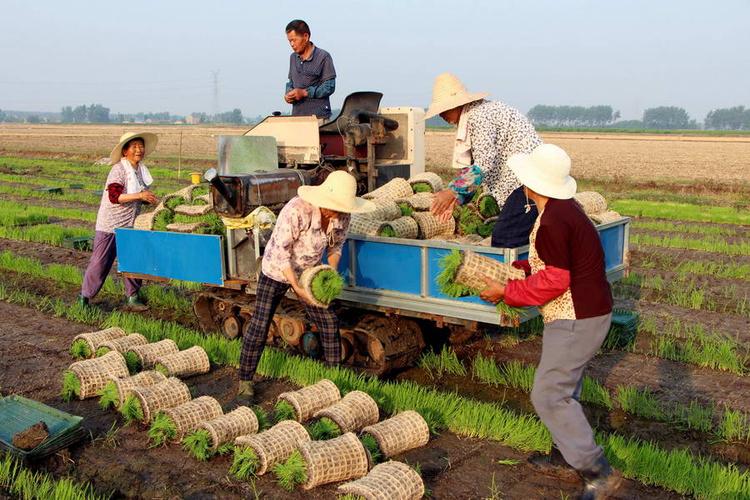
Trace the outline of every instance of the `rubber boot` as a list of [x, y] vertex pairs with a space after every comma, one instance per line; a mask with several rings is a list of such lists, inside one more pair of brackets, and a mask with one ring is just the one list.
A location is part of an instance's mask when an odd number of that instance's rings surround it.
[[623, 478], [619, 472], [611, 468], [606, 458], [602, 455], [591, 469], [578, 471], [585, 483], [584, 490], [580, 500], [603, 500], [611, 497], [619, 488]]
[[238, 391], [236, 399], [246, 406], [249, 406], [253, 404], [254, 396], [254, 389], [252, 380], [245, 381], [240, 379]]
[[76, 301], [77, 305], [84, 308], [89, 306], [89, 299], [79, 294]]
[[137, 294], [127, 297], [126, 302], [126, 308], [131, 311], [140, 312], [145, 311], [149, 309], [147, 305], [143, 302]]

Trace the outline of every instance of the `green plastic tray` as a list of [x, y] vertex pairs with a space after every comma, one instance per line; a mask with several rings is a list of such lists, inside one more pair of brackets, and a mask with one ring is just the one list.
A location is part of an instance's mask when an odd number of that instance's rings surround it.
[[[12, 395], [0, 399], [0, 447], [19, 457], [30, 459], [43, 457], [71, 444], [81, 438], [86, 433], [81, 426], [82, 417], [68, 414], [39, 402], [16, 395]], [[44, 421], [48, 426], [50, 435], [48, 439], [32, 450], [22, 450], [12, 445], [12, 439], [15, 434], [26, 429], [40, 421]]]

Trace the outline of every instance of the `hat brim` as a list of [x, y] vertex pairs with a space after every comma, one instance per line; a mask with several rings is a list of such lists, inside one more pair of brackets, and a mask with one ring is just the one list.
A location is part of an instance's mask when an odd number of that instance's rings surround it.
[[326, 193], [317, 186], [300, 186], [297, 191], [298, 196], [307, 202], [319, 208], [323, 208], [344, 213], [361, 213], [370, 212], [376, 209], [376, 205], [372, 202], [358, 197], [353, 197], [350, 204], [344, 204], [337, 200], [328, 197]]
[[112, 150], [110, 154], [110, 164], [113, 165], [119, 162], [122, 158], [122, 147], [128, 142], [134, 139], [139, 138], [143, 139], [144, 143], [144, 157], [152, 153], [155, 149], [158, 142], [158, 137], [155, 133], [143, 132], [141, 133], [134, 133], [129, 135], [120, 141]]
[[427, 120], [444, 112], [484, 98], [488, 96], [488, 93], [470, 93], [461, 93], [451, 98], [431, 103], [424, 116], [424, 120]]
[[550, 182], [541, 171], [536, 163], [534, 163], [529, 154], [517, 154], [510, 157], [506, 164], [516, 176], [521, 184], [529, 188], [539, 194], [551, 198], [563, 200], [573, 198], [577, 190], [577, 183], [575, 179], [569, 175], [560, 183]]

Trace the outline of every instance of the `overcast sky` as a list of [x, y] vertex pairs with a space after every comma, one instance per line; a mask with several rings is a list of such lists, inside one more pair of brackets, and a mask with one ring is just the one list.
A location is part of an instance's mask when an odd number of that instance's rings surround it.
[[750, 106], [750, 1], [746, 0], [646, 0], [444, 1], [374, 0], [313, 1], [143, 0], [119, 1], [2, 0], [0, 12], [0, 109], [58, 112], [63, 105], [101, 103], [115, 112], [166, 111], [181, 115], [196, 111], [214, 112], [213, 71], [218, 70], [219, 110], [241, 109], [247, 117], [288, 109], [282, 98], [290, 54], [283, 27], [294, 17], [310, 23], [313, 42], [332, 53], [338, 76], [332, 107], [338, 107], [347, 93], [357, 90], [377, 90], [384, 93], [383, 105], [428, 106], [434, 77], [445, 70], [457, 74], [471, 91], [484, 91], [526, 112], [533, 104], [580, 105], [610, 104], [626, 118], [639, 118], [645, 108], [661, 105], [683, 106], [700, 122], [710, 109], [741, 104]]

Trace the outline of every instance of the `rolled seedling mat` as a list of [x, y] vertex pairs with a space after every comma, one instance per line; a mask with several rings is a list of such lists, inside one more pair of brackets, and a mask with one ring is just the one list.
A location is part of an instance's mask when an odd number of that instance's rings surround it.
[[352, 215], [350, 220], [349, 229], [349, 233], [353, 234], [375, 236], [377, 235], [380, 228], [385, 221], [377, 220], [370, 218], [365, 215], [361, 215]]
[[122, 337], [101, 343], [97, 349], [97, 353], [102, 349], [106, 349], [109, 351], [115, 351], [123, 354], [133, 347], [147, 344], [148, 340], [142, 335], [137, 333], [133, 333]]
[[375, 466], [366, 476], [351, 482], [346, 483], [338, 487], [339, 492], [361, 497], [367, 500], [417, 500], [422, 498], [425, 493], [424, 483], [420, 475], [409, 465], [395, 461], [389, 461]]
[[234, 442], [236, 447], [247, 447], [252, 449], [258, 458], [259, 464], [255, 474], [260, 476], [264, 474], [275, 465], [286, 461], [301, 443], [312, 441], [304, 425], [292, 420], [286, 420], [278, 423], [269, 429], [258, 434], [242, 435], [236, 438]]
[[497, 216], [500, 212], [500, 207], [495, 198], [490, 194], [485, 192], [479, 195], [476, 202], [476, 207], [481, 216], [485, 219]]
[[119, 377], [127, 377], [129, 374], [125, 360], [120, 352], [111, 351], [100, 357], [74, 362], [68, 369], [76, 376], [80, 384], [80, 389], [78, 395], [80, 400], [95, 396], [102, 390], [108, 381], [110, 376]]
[[121, 407], [125, 399], [134, 388], [151, 386], [166, 381], [167, 377], [161, 373], [153, 370], [147, 370], [131, 376], [119, 377], [110, 376], [108, 382], [114, 383], [118, 396], [117, 408]]
[[195, 222], [174, 222], [167, 225], [166, 228], [169, 231], [183, 233], [192, 233], [196, 231], [200, 228], [209, 225], [203, 221], [197, 221]]
[[172, 193], [165, 195], [162, 199], [161, 203], [165, 204], [171, 199], [180, 197], [184, 199], [186, 203], [192, 203], [192, 192], [199, 185], [190, 185], [186, 187]]
[[213, 207], [211, 199], [210, 194], [205, 194], [193, 198], [193, 204], [197, 201], [201, 201], [206, 203], [208, 205]]
[[278, 397], [278, 401], [287, 401], [294, 409], [297, 422], [305, 422], [315, 414], [319, 410], [326, 408], [339, 401], [341, 397], [338, 387], [331, 381], [327, 379], [323, 379], [318, 382], [296, 391], [281, 393]]
[[443, 182], [440, 176], [433, 172], [422, 172], [413, 176], [408, 180], [412, 188], [415, 193], [422, 192], [435, 193], [442, 190], [444, 186]]
[[211, 451], [216, 452], [221, 445], [234, 442], [237, 437], [257, 433], [259, 426], [257, 417], [251, 409], [245, 406], [241, 406], [226, 414], [217, 417], [206, 422], [201, 423], [197, 428], [207, 430], [211, 437]]
[[362, 197], [369, 200], [372, 199], [380, 199], [395, 200], [409, 196], [413, 193], [410, 183], [405, 179], [397, 177], [371, 192], [364, 195]]
[[90, 352], [89, 357], [94, 356], [96, 351], [101, 344], [102, 343], [126, 336], [126, 332], [121, 328], [117, 327], [113, 327], [102, 330], [76, 335], [73, 340], [73, 344], [80, 340], [86, 344]]
[[174, 212], [178, 214], [190, 216], [201, 216], [206, 214], [212, 211], [212, 207], [206, 203], [202, 205], [180, 205], [174, 208]]
[[589, 215], [590, 219], [596, 223], [594, 224], [605, 224], [616, 221], [621, 219], [622, 217], [618, 212], [614, 211], [605, 211], [603, 212]]
[[400, 454], [406, 451], [426, 445], [430, 437], [429, 427], [423, 417], [416, 411], [407, 410], [399, 413], [388, 419], [363, 428], [361, 433], [371, 435], [376, 441], [384, 457], [389, 458]]
[[355, 390], [348, 393], [338, 402], [328, 407], [318, 411], [313, 416], [318, 419], [326, 417], [332, 420], [338, 426], [341, 433], [352, 432], [356, 432], [364, 427], [377, 423], [379, 419], [379, 410], [376, 402], [367, 393]]
[[367, 474], [369, 467], [368, 457], [364, 446], [359, 440], [354, 433], [348, 432], [339, 437], [323, 441], [312, 441], [301, 443], [299, 449], [306, 466], [307, 476], [307, 481], [302, 485], [303, 489], [308, 490], [320, 485], [360, 478]]
[[[221, 405], [215, 398], [208, 396], [201, 396], [197, 398], [174, 407], [165, 409], [160, 411], [160, 415], [168, 418], [174, 430], [174, 435], [170, 436], [170, 439], [177, 441], [181, 440], [186, 434], [194, 430], [204, 423], [215, 419], [223, 415], [223, 411]], [[157, 419], [162, 417], [156, 416]]]
[[583, 207], [584, 211], [587, 215], [600, 213], [607, 211], [607, 201], [600, 193], [592, 191], [588, 191], [584, 192], [581, 192], [574, 195], [575, 200]]
[[443, 235], [452, 235], [455, 231], [455, 220], [452, 216], [445, 222], [439, 221], [436, 216], [429, 212], [414, 212], [412, 216], [418, 224], [419, 230], [418, 238], [423, 239], [428, 239]]
[[412, 217], [401, 217], [392, 221], [384, 222], [381, 226], [378, 233], [379, 236], [413, 239], [417, 238], [419, 229], [416, 220]]
[[304, 270], [299, 279], [300, 284], [317, 307], [328, 308], [330, 302], [340, 294], [343, 288], [343, 279], [334, 268], [328, 265], [319, 265]]
[[150, 386], [142, 387], [137, 387], [132, 390], [132, 394], [138, 399], [143, 413], [143, 418], [142, 422], [148, 424], [158, 412], [165, 409], [174, 407], [187, 402], [192, 399], [188, 386], [175, 377], [171, 377], [161, 382]]
[[133, 226], [134, 229], [147, 230], [153, 230], [156, 219], [160, 213], [165, 211], [169, 211], [171, 210], [164, 206], [164, 201], [162, 200], [155, 208], [153, 211], [140, 214], [135, 218]]
[[361, 214], [360, 215], [373, 220], [384, 221], [393, 220], [401, 216], [401, 209], [396, 201], [388, 200], [384, 200], [383, 202], [378, 204], [375, 210]]
[[165, 370], [167, 376], [180, 377], [185, 377], [198, 374], [208, 373], [210, 370], [210, 362], [206, 352], [201, 346], [194, 346], [185, 350], [160, 356], [154, 361], [154, 366], [161, 371]]
[[408, 197], [398, 200], [398, 203], [405, 203], [415, 211], [428, 211], [431, 209], [433, 201], [434, 201], [435, 195], [431, 193], [416, 193]]
[[486, 277], [504, 284], [513, 279], [525, 279], [525, 272], [510, 265], [476, 253], [470, 250], [463, 251], [462, 262], [458, 267], [454, 276], [454, 282], [458, 284], [478, 292], [487, 287], [486, 283], [482, 277]]
[[135, 354], [139, 361], [142, 369], [151, 369], [159, 357], [179, 352], [179, 349], [176, 343], [170, 339], [165, 339], [160, 341], [133, 347], [128, 352], [136, 353]]

